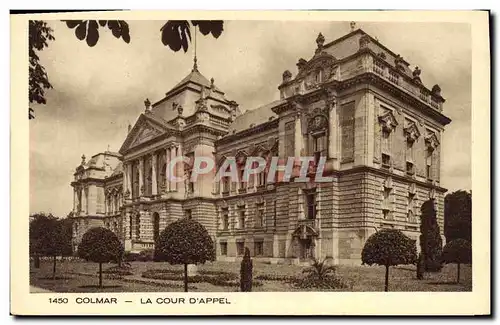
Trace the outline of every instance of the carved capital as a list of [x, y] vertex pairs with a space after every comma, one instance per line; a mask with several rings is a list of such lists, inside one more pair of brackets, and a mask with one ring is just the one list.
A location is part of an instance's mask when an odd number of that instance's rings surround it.
[[398, 123], [393, 114], [391, 111], [390, 111], [385, 114], [381, 116], [378, 117], [379, 121], [379, 123], [384, 131], [388, 132], [392, 132], [396, 127]]

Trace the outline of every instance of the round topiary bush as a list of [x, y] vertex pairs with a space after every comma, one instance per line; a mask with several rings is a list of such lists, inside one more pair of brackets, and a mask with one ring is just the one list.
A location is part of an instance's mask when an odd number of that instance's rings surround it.
[[215, 260], [215, 253], [214, 244], [206, 229], [199, 223], [190, 219], [184, 218], [169, 224], [160, 234], [158, 241], [156, 252], [156, 259], [165, 261], [171, 264], [184, 264], [184, 288], [187, 293], [188, 281], [187, 270], [188, 264], [197, 264]]
[[375, 264], [385, 266], [386, 270], [385, 275], [385, 291], [388, 291], [388, 287], [389, 267], [404, 264], [415, 264], [417, 258], [416, 247], [416, 242], [405, 235], [401, 231], [394, 229], [388, 229], [377, 232], [369, 237], [364, 246], [362, 252], [362, 264], [372, 265]]
[[96, 227], [88, 230], [83, 236], [78, 248], [78, 256], [88, 261], [99, 263], [99, 287], [102, 287], [102, 263], [117, 262], [122, 255], [124, 250], [123, 246], [115, 233], [108, 229], [101, 227]]
[[444, 246], [442, 256], [442, 261], [445, 263], [457, 263], [457, 284], [460, 280], [460, 264], [470, 264], [472, 261], [472, 248], [470, 242], [464, 239], [459, 238], [451, 241]]

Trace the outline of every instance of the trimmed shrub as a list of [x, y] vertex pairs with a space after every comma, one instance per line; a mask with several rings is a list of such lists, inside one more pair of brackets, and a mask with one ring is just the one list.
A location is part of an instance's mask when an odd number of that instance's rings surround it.
[[88, 230], [83, 236], [79, 246], [78, 247], [78, 253], [80, 257], [88, 261], [99, 263], [99, 287], [102, 287], [102, 263], [114, 262], [118, 261], [123, 254], [124, 248], [115, 233], [108, 229], [101, 227], [96, 227]]
[[388, 292], [389, 267], [404, 264], [415, 264], [417, 258], [415, 241], [411, 239], [398, 230], [392, 229], [386, 229], [375, 233], [369, 237], [364, 246], [362, 252], [362, 264], [372, 265], [375, 264], [385, 266], [386, 270], [385, 275], [385, 285], [384, 290]]
[[188, 292], [188, 281], [187, 268], [188, 264], [197, 264], [215, 260], [215, 249], [213, 241], [204, 227], [199, 223], [190, 219], [184, 218], [169, 224], [159, 235], [156, 255], [155, 259], [166, 261], [171, 264], [184, 264], [184, 284], [185, 292]]
[[249, 249], [246, 246], [245, 249], [243, 260], [241, 261], [240, 272], [240, 290], [243, 292], [251, 292], [252, 290], [252, 277], [253, 263], [251, 258]]
[[153, 261], [155, 256], [155, 250], [153, 249], [149, 249], [139, 252], [138, 261], [147, 262]]
[[459, 283], [460, 281], [460, 264], [470, 264], [472, 261], [472, 250], [471, 243], [464, 239], [459, 238], [447, 243], [443, 249], [442, 260], [443, 263], [457, 263], [457, 278], [456, 282]]
[[107, 274], [112, 274], [124, 276], [129, 275], [133, 275], [132, 268], [128, 266], [114, 266], [102, 271], [102, 273]]
[[296, 287], [304, 289], [324, 289], [328, 290], [348, 288], [351, 286], [342, 279], [336, 275], [336, 266], [327, 264], [327, 259], [319, 260], [313, 257], [311, 265], [303, 270], [302, 272], [304, 276], [295, 278], [291, 281]]
[[441, 259], [442, 253], [442, 239], [440, 233], [439, 226], [436, 219], [436, 213], [434, 199], [429, 199], [421, 205], [421, 222], [420, 229], [421, 233], [420, 238], [421, 253], [423, 257], [424, 270], [427, 272], [439, 272], [442, 267]]

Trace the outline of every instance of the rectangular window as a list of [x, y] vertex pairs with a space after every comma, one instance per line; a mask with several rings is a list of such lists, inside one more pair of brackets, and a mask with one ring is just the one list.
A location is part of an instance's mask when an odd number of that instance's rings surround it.
[[354, 102], [350, 102], [341, 106], [341, 116], [340, 120], [341, 134], [341, 151], [342, 161], [352, 161], [354, 158], [354, 151], [355, 141], [354, 137], [355, 121], [355, 107]]
[[428, 180], [432, 180], [433, 175], [432, 174], [432, 166], [433, 162], [432, 155], [432, 150], [427, 150], [426, 153], [427, 153], [426, 160], [426, 176]]
[[382, 156], [382, 166], [385, 168], [389, 168], [391, 164], [391, 159], [390, 155], [383, 153]]
[[237, 255], [239, 256], [243, 256], [244, 255], [244, 251], [245, 245], [244, 241], [238, 241], [236, 244], [237, 251]]
[[295, 149], [295, 122], [293, 121], [285, 124], [285, 158], [292, 157], [296, 156], [295, 155], [294, 151]]
[[220, 245], [220, 254], [223, 256], [227, 256], [227, 242], [221, 242]]
[[223, 230], [228, 230], [229, 226], [229, 215], [228, 208], [222, 208], [221, 211], [222, 226]]
[[386, 130], [382, 129], [382, 153], [389, 155], [391, 154], [391, 149], [390, 136], [390, 132]]
[[406, 164], [406, 171], [407, 175], [414, 175], [415, 171], [414, 168], [414, 164], [411, 162], [407, 161]]
[[390, 188], [384, 188], [383, 197], [382, 208], [383, 214], [383, 218], [385, 219], [389, 219], [391, 215], [391, 195], [392, 189]]
[[245, 182], [244, 177], [244, 173], [245, 169], [243, 168], [242, 167], [239, 171], [239, 189], [241, 190], [245, 190], [247, 186], [247, 182]]
[[254, 244], [254, 256], [263, 256], [263, 241], [255, 241]]
[[192, 210], [190, 209], [186, 209], [185, 212], [185, 218], [190, 219], [192, 219]]
[[239, 229], [244, 229], [245, 227], [245, 212], [244, 208], [240, 208], [238, 220], [239, 222]]
[[229, 193], [230, 189], [230, 181], [229, 177], [223, 177], [222, 180], [222, 192], [225, 193]]
[[322, 133], [315, 135], [313, 135], [313, 154], [315, 158], [315, 164], [317, 165], [319, 162], [320, 157], [325, 156], [326, 158], [327, 154], [327, 138], [326, 133]]
[[266, 182], [266, 174], [265, 170], [261, 172], [258, 175], [258, 184], [256, 185], [261, 186], [265, 186]]
[[264, 208], [264, 204], [262, 203], [260, 203], [256, 205], [256, 211], [255, 226], [260, 228], [265, 226], [264, 216], [265, 214]]
[[412, 141], [408, 141], [407, 139], [406, 144], [406, 161], [413, 162], [413, 148], [414, 142]]
[[306, 194], [307, 214], [307, 218], [310, 219], [315, 219], [316, 217], [316, 202], [315, 193], [308, 193]]

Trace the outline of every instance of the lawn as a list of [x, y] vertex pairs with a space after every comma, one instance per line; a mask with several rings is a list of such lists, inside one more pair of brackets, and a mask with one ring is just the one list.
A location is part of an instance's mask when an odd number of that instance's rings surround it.
[[[162, 262], [135, 262], [131, 263], [133, 275], [118, 277], [114, 275], [104, 275], [104, 289], [99, 289], [94, 286], [98, 283], [97, 272], [99, 264], [86, 262], [68, 261], [58, 263], [57, 270], [58, 279], [52, 280], [51, 270], [52, 264], [48, 261], [43, 261], [39, 270], [31, 268], [30, 284], [37, 287], [58, 292], [168, 292], [183, 291], [183, 285], [182, 281], [146, 278], [142, 276], [144, 272], [154, 270], [168, 270], [168, 274], [179, 274], [182, 270], [182, 266], [175, 266]], [[459, 284], [454, 283], [456, 278], [456, 265], [445, 265], [441, 272], [433, 274], [426, 274], [425, 280], [417, 280], [415, 267], [409, 266], [390, 267], [389, 291], [472, 291], [472, 276], [471, 267], [467, 265], [461, 266], [461, 280]], [[305, 267], [294, 265], [273, 265], [255, 262], [253, 269], [254, 284], [253, 291], [304, 291], [294, 287], [289, 283], [283, 280], [283, 277], [292, 277], [300, 274]], [[375, 266], [346, 266], [342, 265], [337, 267], [337, 275], [350, 285], [348, 289], [338, 289], [338, 291], [383, 291], [384, 285], [384, 268]], [[217, 277], [219, 272], [230, 276], [232, 283], [224, 285], [216, 285], [206, 282], [190, 283], [189, 291], [210, 292], [233, 292], [238, 291], [239, 263], [223, 262], [214, 262], [198, 266], [199, 273]], [[103, 265], [104, 271], [114, 264]]]

